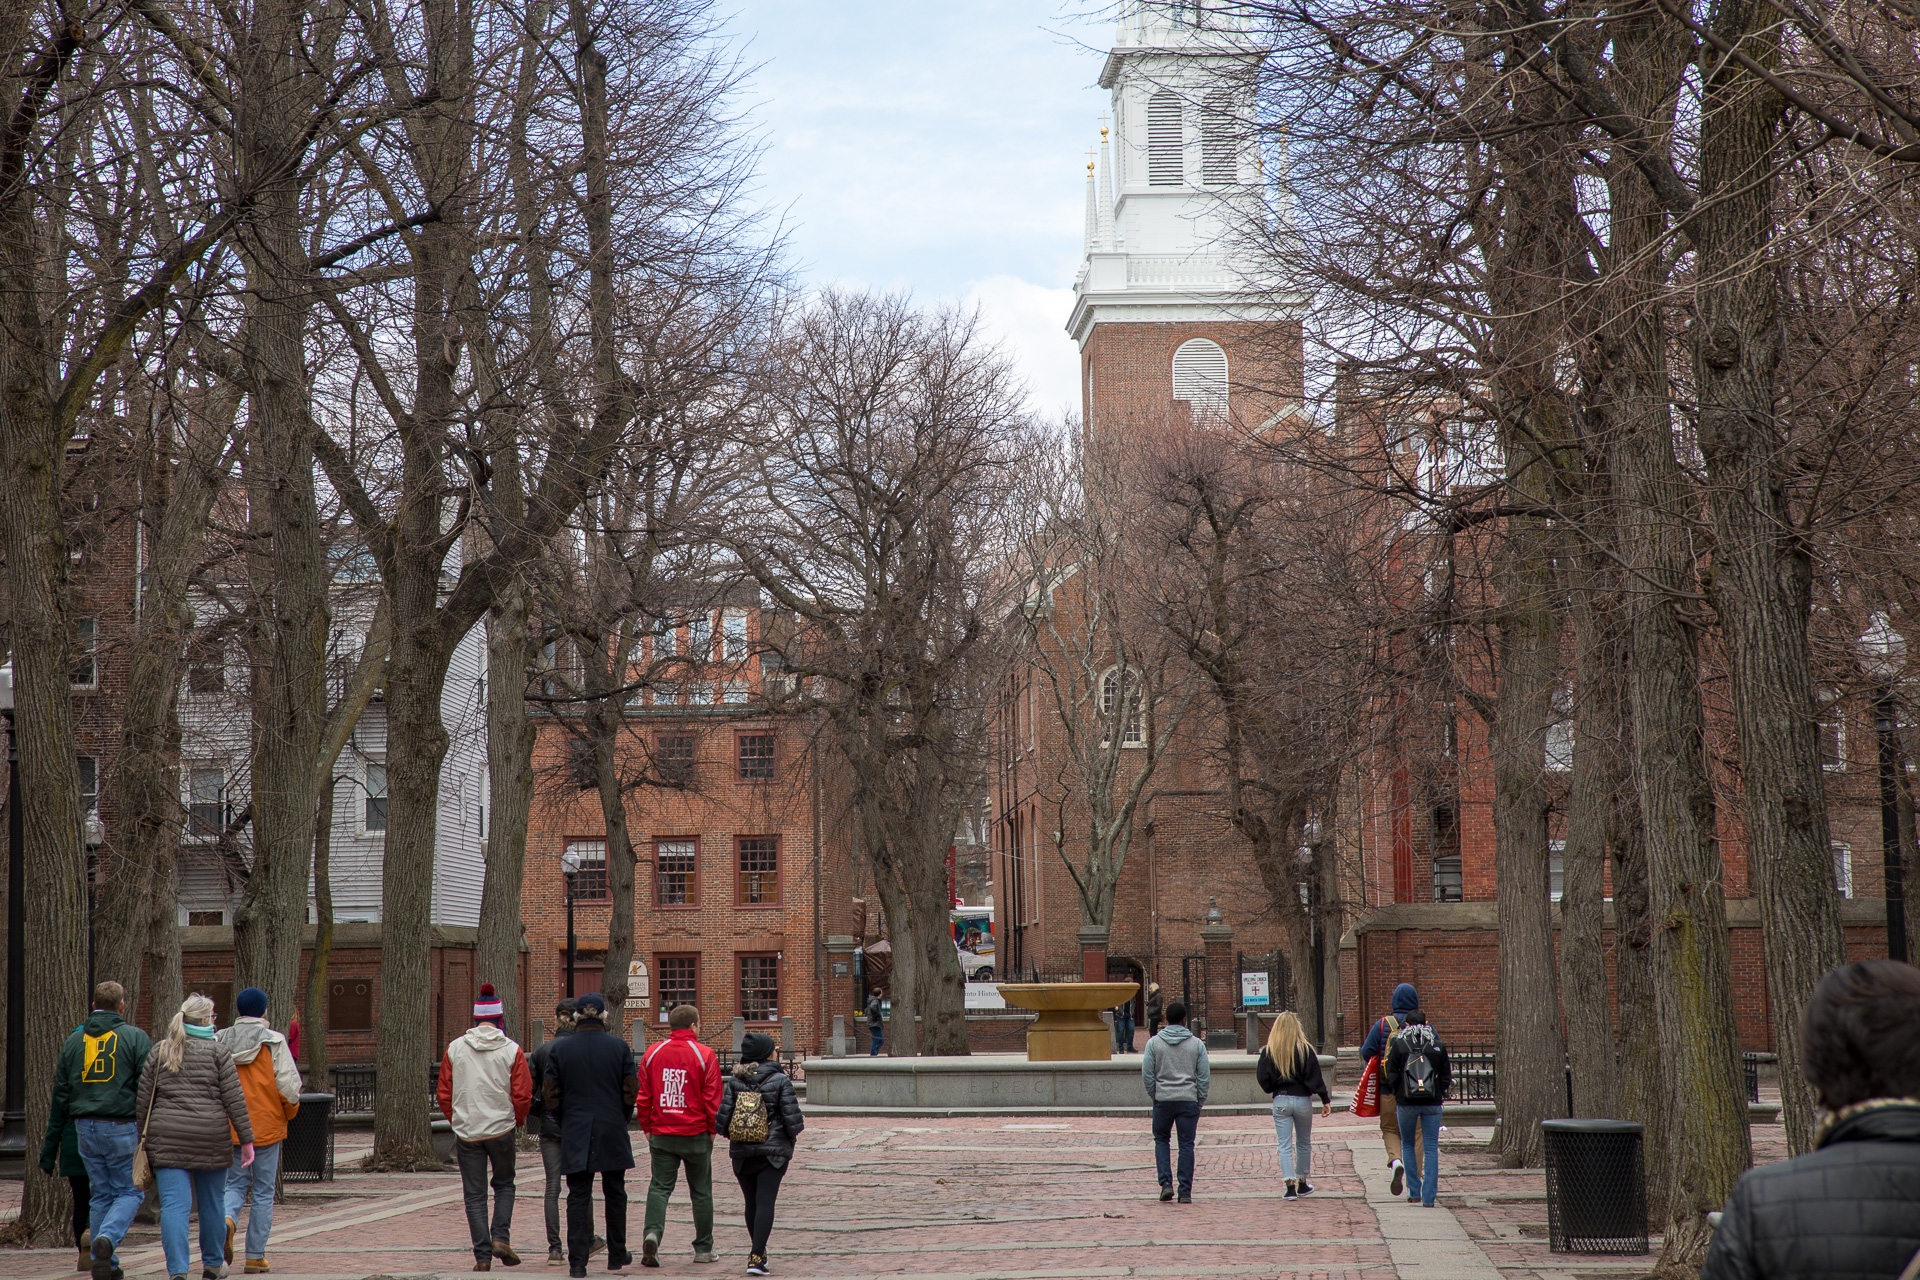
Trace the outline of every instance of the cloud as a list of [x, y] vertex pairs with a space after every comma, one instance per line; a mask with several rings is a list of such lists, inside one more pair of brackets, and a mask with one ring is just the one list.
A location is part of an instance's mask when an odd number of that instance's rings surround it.
[[1009, 275], [994, 275], [970, 283], [962, 304], [969, 308], [978, 308], [985, 334], [1011, 355], [1030, 390], [1030, 404], [1036, 412], [1054, 414], [1067, 410], [1077, 414], [1081, 407], [1078, 348], [1064, 328], [1074, 300], [1071, 288], [1052, 288]]

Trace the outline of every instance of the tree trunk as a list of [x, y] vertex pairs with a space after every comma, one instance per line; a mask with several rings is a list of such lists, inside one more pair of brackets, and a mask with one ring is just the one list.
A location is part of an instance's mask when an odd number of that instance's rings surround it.
[[526, 679], [534, 648], [529, 636], [529, 601], [524, 582], [518, 580], [489, 613], [487, 706], [489, 787], [489, 811], [478, 947], [478, 970], [496, 985], [505, 1003], [507, 1026], [526, 1036], [528, 1011], [520, 1008], [519, 974], [525, 934], [521, 913], [526, 843], [533, 786], [532, 752], [535, 734], [526, 710]]
[[309, 964], [302, 1014], [303, 1045], [307, 1050], [307, 1079], [310, 1089], [330, 1091], [325, 1005], [335, 928], [330, 873], [330, 845], [336, 786], [331, 767], [322, 779], [317, 805], [312, 873], [315, 908], [315, 940]]
[[[1641, 828], [1639, 797], [1631, 790], [1615, 797], [1609, 841], [1613, 854], [1613, 879], [1616, 926], [1615, 970], [1620, 1016], [1619, 1041], [1621, 1072], [1618, 1092], [1621, 1118], [1641, 1123], [1648, 1194], [1647, 1209], [1650, 1223], [1666, 1223], [1672, 1172], [1667, 1136], [1672, 1102], [1663, 1091], [1659, 1032], [1650, 948], [1652, 925], [1650, 914], [1646, 839]], [[1622, 741], [1626, 759], [1632, 759], [1631, 742]]]
[[882, 849], [879, 856], [873, 858], [874, 884], [888, 928], [887, 934], [891, 947], [891, 967], [887, 983], [891, 1014], [886, 1045], [887, 1055], [895, 1057], [917, 1057], [919, 1040], [916, 1019], [920, 1008], [919, 973], [922, 966], [920, 951], [910, 942], [915, 933], [909, 924], [910, 912], [907, 895], [900, 883], [894, 862]]
[[[618, 697], [608, 696], [591, 705], [588, 718], [596, 780], [606, 835], [610, 912], [601, 991], [608, 1004], [608, 1030], [618, 1034], [623, 1032], [628, 969], [633, 954], [635, 911], [635, 857], [627, 822], [616, 750], [624, 716]], [[616, 641], [616, 649], [624, 653], [624, 644]]]
[[[1705, 460], [1714, 530], [1712, 597], [1721, 622], [1729, 662], [1750, 868], [1759, 908], [1789, 1153], [1811, 1150], [1814, 1100], [1801, 1071], [1798, 1017], [1819, 978], [1846, 959], [1837, 904], [1807, 634], [1813, 561], [1788, 506], [1779, 460], [1787, 447], [1774, 415], [1774, 374], [1780, 355], [1770, 176], [1785, 100], [1733, 62], [1717, 63], [1705, 81], [1701, 131], [1701, 193], [1695, 235], [1699, 259], [1693, 351], [1700, 448]], [[1777, 61], [1775, 13], [1760, 0], [1735, 0], [1715, 7], [1715, 28], [1768, 63]]]

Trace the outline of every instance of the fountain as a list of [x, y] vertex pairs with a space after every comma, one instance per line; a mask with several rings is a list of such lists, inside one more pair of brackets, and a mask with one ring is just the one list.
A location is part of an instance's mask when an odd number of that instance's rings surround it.
[[1028, 1062], [1109, 1061], [1112, 1057], [1114, 1031], [1101, 1017], [1101, 1012], [1133, 999], [1140, 987], [1133, 982], [1081, 983], [998, 984], [997, 989], [1009, 1005], [1038, 1013], [1026, 1034]]

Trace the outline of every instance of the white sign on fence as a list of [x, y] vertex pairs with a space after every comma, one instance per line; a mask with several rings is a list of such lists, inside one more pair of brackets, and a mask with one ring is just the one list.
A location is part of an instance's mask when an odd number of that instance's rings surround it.
[[1007, 1003], [994, 984], [988, 983], [966, 983], [965, 988], [965, 1008], [969, 1010], [986, 1011], [1001, 1011], [1007, 1009]]
[[1270, 974], [1264, 971], [1258, 972], [1242, 972], [1240, 976], [1242, 991], [1242, 1004], [1247, 1007], [1267, 1007], [1270, 1002]]

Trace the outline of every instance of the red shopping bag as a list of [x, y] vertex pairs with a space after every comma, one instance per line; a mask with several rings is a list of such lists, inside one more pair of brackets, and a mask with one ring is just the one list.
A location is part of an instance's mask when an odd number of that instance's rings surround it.
[[1362, 1118], [1378, 1117], [1380, 1113], [1380, 1059], [1372, 1056], [1367, 1062], [1348, 1108], [1351, 1113]]

